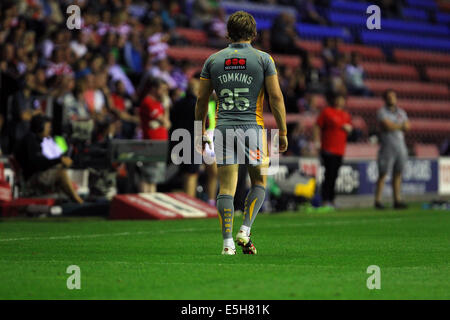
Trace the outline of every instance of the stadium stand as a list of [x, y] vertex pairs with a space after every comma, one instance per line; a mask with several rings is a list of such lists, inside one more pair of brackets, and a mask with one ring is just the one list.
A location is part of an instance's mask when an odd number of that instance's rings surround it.
[[383, 63], [363, 62], [362, 65], [368, 77], [376, 79], [387, 79], [385, 80], [394, 79], [400, 79], [419, 80], [419, 74], [416, 68], [406, 65], [400, 65]]
[[[382, 19], [382, 30], [386, 30], [390, 32], [402, 34], [413, 32], [416, 34], [427, 36], [444, 37], [444, 38], [448, 36], [448, 27], [444, 25], [434, 25], [427, 23], [419, 22], [410, 22], [397, 19]], [[334, 24], [338, 25], [351, 27], [360, 30], [362, 25], [363, 27], [366, 22], [366, 16], [359, 14], [361, 13], [350, 14], [331, 11], [328, 14], [329, 21]]]
[[348, 30], [340, 27], [321, 26], [303, 23], [300, 23], [296, 25], [297, 30], [301, 37], [308, 39], [321, 39], [331, 37], [338, 38], [342, 39], [347, 42], [353, 42], [353, 37]]
[[427, 12], [420, 9], [414, 8], [403, 8], [402, 13], [403, 16], [408, 20], [415, 21], [419, 20], [420, 21], [427, 21], [429, 18], [429, 16]]
[[427, 67], [426, 70], [426, 74], [430, 81], [437, 82], [450, 83], [450, 68]]
[[416, 143], [414, 146], [414, 153], [416, 157], [421, 158], [435, 158], [439, 157], [439, 150], [436, 145], [430, 144], [424, 144]]
[[393, 56], [396, 61], [416, 65], [444, 66], [450, 66], [450, 55], [446, 54], [438, 53], [434, 52], [420, 51], [400, 49], [393, 49]]
[[[400, 11], [382, 18], [382, 30], [367, 30], [366, 23], [368, 2], [352, 0], [329, 1], [328, 6], [318, 1], [318, 11], [328, 20], [326, 24], [315, 24], [303, 21], [295, 1], [271, 1], [270, 5], [246, 1], [211, 1], [210, 15], [199, 12], [197, 0], [178, 1], [172, 10], [162, 1], [159, 9], [138, 1], [131, 1], [133, 7], [107, 8], [98, 3], [95, 10], [86, 11], [85, 24], [79, 32], [67, 31], [63, 20], [48, 27], [20, 7], [5, 14], [13, 16], [10, 26], [0, 28], [1, 51], [0, 64], [2, 75], [8, 75], [9, 95], [2, 90], [2, 115], [7, 124], [2, 127], [2, 148], [4, 155], [12, 151], [7, 138], [13, 133], [7, 123], [13, 119], [11, 108], [14, 96], [27, 77], [44, 72], [44, 78], [34, 80], [34, 89], [40, 92], [38, 101], [43, 112], [50, 116], [63, 117], [55, 113], [62, 110], [63, 92], [81, 93], [85, 103], [89, 106], [88, 117], [95, 119], [94, 134], [100, 140], [109, 134], [119, 137], [141, 138], [139, 119], [134, 113], [140, 105], [137, 93], [144, 75], [148, 74], [163, 79], [169, 84], [168, 105], [175, 102], [186, 89], [188, 79], [200, 70], [206, 58], [226, 43], [223, 33], [226, 28], [225, 20], [220, 18], [220, 10], [225, 11], [225, 16], [237, 10], [246, 10], [255, 16], [260, 34], [254, 46], [271, 54], [276, 62], [289, 113], [288, 123], [301, 123], [310, 139], [310, 130], [320, 109], [325, 106], [324, 89], [331, 80], [340, 80], [352, 53], [358, 53], [362, 60], [360, 65], [364, 72], [364, 84], [371, 93], [366, 96], [348, 95], [347, 106], [353, 118], [353, 125], [362, 133], [355, 142], [348, 145], [347, 154], [356, 157], [373, 157], [377, 147], [368, 143], [370, 136], [377, 133], [376, 111], [383, 106], [382, 94], [389, 88], [398, 92], [398, 105], [408, 113], [412, 127], [406, 136], [411, 153], [417, 155], [436, 154], [437, 146], [450, 136], [449, 126], [450, 116], [450, 24], [450, 4], [444, 1], [406, 0], [400, 6]], [[296, 40], [291, 43], [308, 53], [309, 63], [304, 63], [302, 55], [271, 51], [270, 32], [274, 22], [281, 13], [289, 13], [295, 17]], [[102, 91], [106, 102], [113, 104], [105, 112], [105, 122], [99, 121], [93, 91]], [[266, 102], [265, 111], [266, 126], [271, 129], [275, 124]], [[119, 94], [115, 87], [117, 79], [122, 80], [128, 92]], [[122, 109], [126, 105], [130, 106], [125, 115], [114, 109]], [[325, 43], [332, 39], [335, 47], [327, 48]], [[333, 56], [334, 62], [325, 61], [326, 54]], [[68, 75], [72, 76], [74, 83], [62, 79]], [[48, 7], [41, 15], [53, 15]], [[27, 69], [34, 59], [38, 62], [31, 69]], [[135, 121], [128, 133], [129, 120]], [[124, 11], [123, 19], [117, 12]]]
[[355, 159], [372, 159], [372, 160], [376, 159], [378, 151], [378, 146], [373, 144], [361, 143], [348, 143], [346, 147], [345, 156], [345, 157]]
[[380, 95], [386, 90], [394, 87], [400, 97], [408, 98], [431, 99], [449, 99], [449, 93], [448, 86], [440, 84], [425, 83], [417, 81], [397, 81], [379, 80], [375, 80], [371, 79], [366, 81], [366, 83], [370, 89], [378, 95]]

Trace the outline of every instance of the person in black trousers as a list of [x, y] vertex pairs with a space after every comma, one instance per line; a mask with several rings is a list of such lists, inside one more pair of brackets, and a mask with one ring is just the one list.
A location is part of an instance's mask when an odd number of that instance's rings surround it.
[[345, 151], [348, 135], [352, 130], [351, 119], [350, 115], [344, 108], [346, 102], [346, 98], [344, 94], [331, 92], [327, 95], [327, 99], [330, 106], [323, 109], [318, 118], [314, 130], [314, 140], [316, 145], [320, 150], [321, 161], [325, 169], [325, 178], [322, 185], [322, 199], [323, 205], [330, 208], [334, 208], [335, 190], [335, 185]]

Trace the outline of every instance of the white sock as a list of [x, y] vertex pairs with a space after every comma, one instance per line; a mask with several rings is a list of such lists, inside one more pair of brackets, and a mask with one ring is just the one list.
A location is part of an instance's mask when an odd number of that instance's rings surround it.
[[240, 231], [242, 231], [248, 236], [250, 233], [250, 227], [243, 225], [240, 227]]
[[226, 240], [225, 238], [223, 244], [224, 248], [227, 247], [234, 249], [235, 249], [235, 245], [233, 239], [234, 238], [227, 238]]

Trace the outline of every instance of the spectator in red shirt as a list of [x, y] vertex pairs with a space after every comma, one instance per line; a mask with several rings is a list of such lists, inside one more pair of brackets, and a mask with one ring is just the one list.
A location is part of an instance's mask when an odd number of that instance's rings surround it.
[[132, 99], [127, 93], [124, 85], [121, 80], [117, 80], [114, 84], [114, 91], [111, 95], [113, 106], [111, 110], [121, 121], [121, 130], [120, 137], [127, 139], [133, 139], [135, 132], [136, 126], [140, 123], [140, 119], [138, 113], [138, 108], [133, 108], [133, 104]]
[[170, 124], [165, 116], [165, 110], [161, 103], [161, 100], [164, 94], [163, 81], [155, 78], [147, 78], [143, 91], [148, 94], [142, 99], [139, 112], [144, 139], [161, 140], [168, 140], [168, 131]]
[[338, 172], [341, 165], [346, 146], [347, 139], [347, 135], [352, 131], [351, 118], [350, 114], [344, 110], [346, 99], [345, 95], [341, 93], [330, 93], [327, 98], [328, 102], [331, 106], [324, 108], [318, 118], [314, 130], [314, 140], [316, 145], [320, 150], [321, 161], [325, 169], [325, 177], [322, 186], [322, 200], [325, 207], [334, 208], [335, 190], [335, 184], [338, 176]]
[[[170, 122], [165, 115], [165, 110], [160, 101], [162, 99], [164, 92], [164, 83], [162, 80], [153, 78], [148, 78], [145, 83], [142, 92], [146, 93], [140, 105], [139, 112], [144, 139], [157, 140], [168, 140], [168, 131], [170, 127]], [[164, 181], [165, 179], [165, 168], [166, 164], [162, 162], [147, 164], [138, 168], [141, 178], [140, 191], [149, 193], [156, 192], [156, 185]]]

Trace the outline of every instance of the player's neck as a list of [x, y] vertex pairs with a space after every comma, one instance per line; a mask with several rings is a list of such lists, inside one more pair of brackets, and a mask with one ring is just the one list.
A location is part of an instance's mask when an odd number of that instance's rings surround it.
[[397, 106], [394, 104], [390, 105], [387, 106], [389, 110], [394, 111], [396, 110]]
[[247, 40], [249, 41], [239, 41], [233, 42], [232, 41], [231, 46], [246, 45], [251, 45], [251, 41]]

